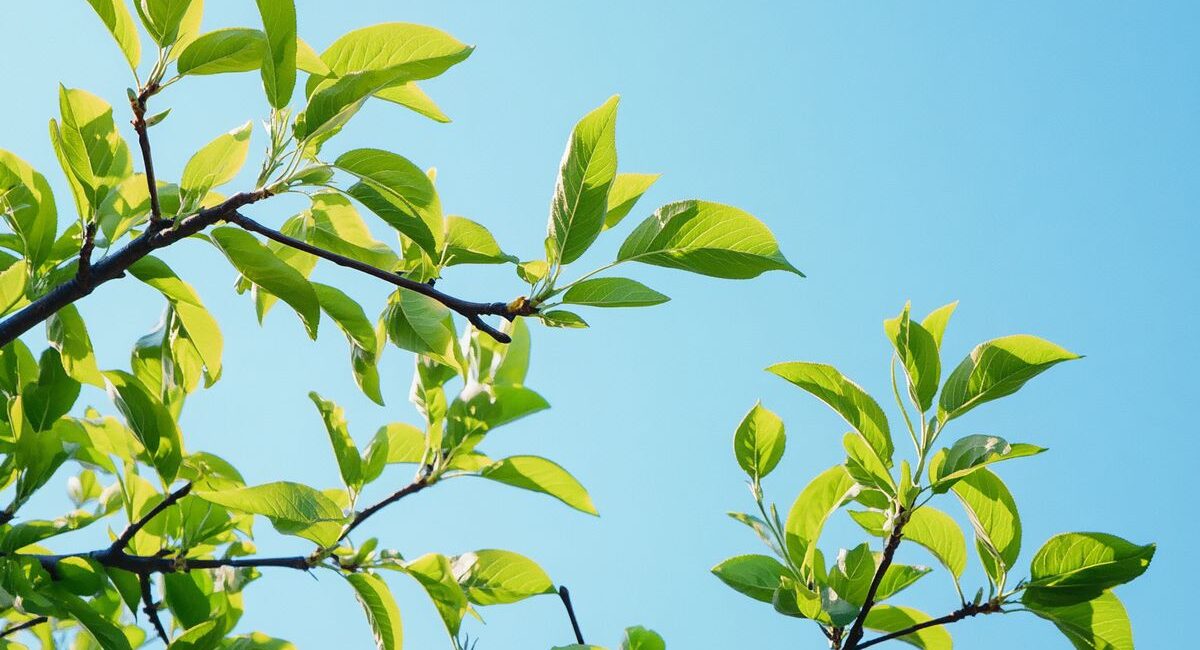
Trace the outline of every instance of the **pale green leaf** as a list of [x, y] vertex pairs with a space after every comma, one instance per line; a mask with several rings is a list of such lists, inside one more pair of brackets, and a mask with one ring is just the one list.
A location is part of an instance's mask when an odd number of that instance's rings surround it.
[[986, 468], [982, 468], [958, 480], [952, 489], [963, 505], [974, 529], [981, 560], [988, 575], [996, 584], [1001, 584], [1009, 570], [1014, 567], [1021, 547], [1021, 525], [1015, 502], [1010, 492], [999, 478]]
[[[931, 617], [913, 608], [888, 605], [876, 605], [869, 613], [864, 622], [864, 627], [883, 633], [897, 632], [928, 621]], [[951, 636], [943, 626], [931, 626], [897, 639], [924, 650], [951, 650], [953, 646]]]
[[810, 482], [799, 495], [788, 513], [784, 529], [788, 554], [796, 564], [807, 569], [811, 567], [816, 543], [827, 520], [847, 499], [852, 498], [859, 488], [841, 464], [825, 471]]
[[320, 303], [315, 291], [304, 276], [274, 255], [252, 235], [236, 227], [227, 226], [214, 229], [211, 234], [213, 240], [237, 270], [252, 282], [285, 301], [296, 310], [311, 337], [315, 339], [320, 317]]
[[256, 0], [263, 23], [266, 39], [265, 55], [262, 60], [262, 75], [268, 101], [273, 108], [282, 109], [288, 105], [295, 88], [297, 69], [297, 20], [294, 0]]
[[265, 33], [259, 30], [246, 28], [226, 28], [216, 30], [202, 35], [190, 44], [180, 55], [177, 62], [177, 71], [179, 75], [205, 75], [242, 72], [259, 69], [263, 62], [267, 44]]
[[764, 478], [776, 467], [784, 452], [786, 440], [784, 425], [778, 415], [757, 403], [745, 416], [735, 431], [734, 440], [734, 454], [739, 465], [753, 481], [759, 481]]
[[942, 422], [958, 417], [980, 404], [1015, 393], [1028, 381], [1056, 364], [1081, 357], [1045, 340], [1029, 335], [1014, 335], [996, 339], [980, 344], [963, 360], [947, 379], [939, 400], [938, 417]]
[[607, 209], [603, 229], [609, 229], [614, 227], [627, 216], [641, 197], [659, 178], [661, 174], [648, 174], [618, 173], [615, 177], [608, 196]]
[[570, 474], [560, 466], [553, 462], [537, 456], [513, 456], [495, 462], [482, 469], [478, 475], [494, 481], [549, 495], [576, 509], [589, 514], [599, 515], [584, 487]]
[[503, 252], [493, 236], [484, 226], [465, 218], [457, 216], [448, 216], [446, 220], [444, 265], [517, 263], [519, 259]]
[[439, 259], [444, 240], [442, 212], [437, 192], [428, 176], [418, 167], [399, 155], [376, 149], [357, 149], [345, 153], [336, 160], [335, 166], [357, 177], [360, 181], [349, 189], [348, 193], [393, 227], [410, 238], [433, 259]]
[[766, 371], [776, 374], [815, 396], [841, 415], [869, 444], [885, 467], [890, 468], [892, 464], [893, 444], [886, 416], [876, 401], [855, 383], [844, 376], [832, 366], [805, 362], [791, 362], [772, 365]]
[[1111, 592], [1105, 592], [1100, 596], [1090, 601], [1064, 606], [1050, 606], [1035, 601], [1024, 603], [1026, 607], [1038, 616], [1053, 623], [1068, 639], [1077, 650], [1134, 650], [1133, 634], [1127, 612], [1119, 599]]
[[289, 482], [277, 482], [251, 487], [243, 487], [220, 490], [194, 490], [192, 494], [206, 501], [237, 511], [266, 516], [280, 533], [300, 536], [324, 547], [333, 544], [339, 536], [345, 516], [341, 508], [326, 495], [308, 486]]
[[343, 574], [353, 588], [372, 628], [377, 650], [400, 650], [402, 646], [402, 625], [399, 611], [394, 598], [383, 579], [373, 574], [361, 573]]
[[561, 299], [563, 303], [600, 307], [628, 307], [651, 306], [667, 302], [670, 298], [632, 279], [613, 277], [588, 279], [574, 284], [566, 290]]
[[512, 603], [537, 595], [555, 593], [555, 589], [551, 580], [537, 564], [528, 558], [510, 551], [488, 549], [464, 554], [452, 559], [454, 575], [472, 603], [481, 606]]
[[361, 458], [352, 438], [349, 433], [344, 411], [340, 406], [323, 398], [315, 392], [310, 392], [309, 396], [321, 414], [343, 480], [346, 486], [354, 492], [362, 488], [363, 480]]
[[941, 369], [938, 345], [932, 334], [922, 326], [912, 321], [910, 317], [910, 307], [907, 303], [899, 317], [884, 321], [885, 330], [905, 370], [911, 399], [919, 406], [922, 413], [931, 407], [939, 386]]
[[552, 261], [565, 264], [575, 261], [590, 247], [604, 226], [609, 191], [616, 173], [617, 157], [615, 142], [615, 131], [618, 97], [614, 96], [581, 119], [572, 131], [562, 160], [553, 198], [548, 226], [548, 248], [553, 254]]
[[140, 62], [141, 48], [138, 32], [124, 0], [87, 0], [115, 39], [131, 69], [136, 70]]
[[194, 209], [211, 190], [233, 180], [244, 164], [248, 150], [252, 124], [249, 122], [216, 138], [193, 155], [184, 168], [180, 183], [182, 198], [182, 210], [186, 212]]
[[790, 574], [789, 570], [774, 558], [762, 555], [742, 555], [730, 558], [714, 566], [711, 571], [714, 575], [731, 588], [751, 598], [771, 604], [775, 590], [780, 586], [780, 578]]
[[1035, 601], [1056, 606], [1070, 605], [1095, 599], [1107, 590], [1135, 579], [1146, 571], [1155, 553], [1155, 544], [1137, 545], [1116, 536], [1100, 533], [1065, 533], [1050, 538], [1037, 553], [1031, 563], [1030, 585], [1023, 596], [1025, 602]]

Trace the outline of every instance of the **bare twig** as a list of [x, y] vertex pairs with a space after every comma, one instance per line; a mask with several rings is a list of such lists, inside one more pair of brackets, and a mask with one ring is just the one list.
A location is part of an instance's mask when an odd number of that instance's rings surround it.
[[1003, 611], [999, 602], [990, 601], [980, 604], [968, 603], [951, 614], [919, 623], [904, 629], [893, 632], [853, 646], [856, 650], [860, 650], [887, 641], [899, 638], [930, 627], [940, 626], [952, 623], [981, 614], [989, 614]]
[[158, 504], [138, 520], [131, 523], [112, 544], [109, 550], [113, 552], [122, 552], [129, 544], [137, 533], [158, 515], [187, 495], [192, 488], [192, 484], [188, 483], [169, 494]]
[[581, 645], [585, 644], [583, 637], [570, 597], [569, 590], [564, 586], [560, 586], [558, 590], [558, 595], [562, 601], [569, 618], [577, 643]]
[[162, 217], [148, 131], [148, 125], [145, 119], [147, 100], [160, 90], [157, 83], [150, 83], [138, 93], [136, 97], [131, 101], [131, 107], [134, 116], [132, 124], [137, 134], [143, 162], [151, 210], [151, 230], [163, 229], [168, 223]]
[[139, 574], [139, 583], [144, 607], [143, 609], [155, 630], [164, 643], [170, 645], [170, 639], [163, 625], [158, 613], [158, 606], [154, 603], [149, 574]]
[[14, 626], [7, 628], [0, 632], [0, 638], [9, 636], [26, 629], [39, 625], [48, 621], [48, 617], [44, 616], [40, 616]]
[[312, 245], [279, 232], [237, 212], [233, 211], [223, 218], [227, 221], [289, 247], [311, 254], [339, 265], [365, 273], [401, 288], [413, 291], [434, 299], [467, 319], [472, 325], [501, 342], [506, 343], [511, 341], [510, 337], [487, 323], [481, 316], [496, 315], [511, 321], [518, 316], [528, 316], [536, 312], [530, 301], [520, 299], [508, 304], [500, 302], [487, 303], [467, 301], [447, 294], [434, 288], [433, 283], [418, 282], [396, 273], [375, 267]]

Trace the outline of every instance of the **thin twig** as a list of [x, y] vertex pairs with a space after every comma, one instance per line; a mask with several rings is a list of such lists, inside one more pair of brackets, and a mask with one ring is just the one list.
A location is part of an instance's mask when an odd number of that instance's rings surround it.
[[410, 495], [418, 492], [431, 485], [423, 475], [412, 482], [381, 501], [356, 514], [352, 521], [348, 524], [339, 537], [338, 543], [347, 538], [352, 531], [366, 520], [384, 508]]
[[431, 298], [463, 316], [474, 326], [502, 343], [510, 342], [511, 338], [482, 319], [485, 315], [497, 315], [511, 321], [518, 316], [528, 316], [536, 312], [530, 301], [519, 299], [509, 304], [501, 302], [486, 303], [467, 301], [447, 294], [434, 288], [432, 283], [419, 282], [390, 271], [378, 268], [362, 262], [315, 246], [268, 227], [238, 212], [234, 211], [225, 217], [226, 221], [289, 247], [311, 254], [339, 265], [365, 273], [401, 288], [413, 291]]
[[892, 563], [896, 551], [902, 539], [902, 530], [908, 519], [908, 513], [901, 507], [895, 519], [892, 531], [884, 547], [880, 563], [876, 570], [862, 606], [846, 636], [845, 650], [857, 650], [864, 633], [864, 627], [865, 621], [871, 609], [874, 605], [876, 596], [884, 575]]
[[147, 105], [147, 100], [159, 90], [159, 86], [155, 83], [151, 83], [139, 92], [135, 99], [131, 100], [131, 106], [134, 116], [132, 124], [137, 134], [143, 162], [151, 211], [150, 222], [153, 230], [164, 228], [166, 224], [162, 217], [148, 131], [148, 127], [145, 117]]
[[558, 588], [558, 594], [563, 603], [569, 618], [577, 643], [581, 645], [585, 644], [577, 618], [570, 598], [569, 590], [564, 585]]
[[143, 610], [152, 624], [156, 632], [165, 644], [170, 645], [170, 639], [158, 614], [158, 608], [154, 602], [151, 587], [149, 574], [140, 574], [139, 579], [142, 600], [144, 605]]
[[187, 495], [192, 488], [192, 483], [186, 483], [183, 487], [169, 494], [158, 504], [136, 521], [132, 522], [112, 544], [110, 548], [111, 552], [122, 552], [129, 544], [137, 533], [145, 527], [155, 517]]
[[14, 626], [7, 628], [0, 632], [0, 638], [6, 637], [21, 631], [49, 621], [48, 617], [44, 616], [40, 616]]
[[901, 630], [884, 635], [859, 644], [853, 647], [858, 650], [911, 634], [926, 628], [944, 625], [952, 623], [981, 614], [989, 614], [1002, 611], [999, 603], [989, 601], [982, 604], [967, 603], [963, 607], [948, 615], [922, 622]]

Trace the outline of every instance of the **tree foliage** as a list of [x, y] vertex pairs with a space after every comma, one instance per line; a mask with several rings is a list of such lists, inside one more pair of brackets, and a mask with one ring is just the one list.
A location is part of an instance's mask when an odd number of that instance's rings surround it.
[[[992, 466], [1047, 451], [1033, 444], [1012, 442], [995, 435], [964, 435], [938, 448], [951, 423], [978, 405], [1015, 393], [1031, 379], [1055, 365], [1081, 357], [1034, 335], [1006, 336], [979, 344], [942, 380], [941, 341], [956, 302], [915, 321], [907, 304], [897, 317], [884, 321], [884, 330], [894, 349], [891, 378], [895, 400], [915, 451], [915, 467], [905, 458], [897, 468], [888, 419], [878, 402], [832, 366], [806, 362], [779, 363], [766, 369], [829, 405], [852, 429], [843, 439], [847, 459], [820, 474], [803, 489], [784, 518], [764, 497], [763, 481], [783, 456], [786, 438], [782, 419], [756, 403], [734, 434], [734, 455], [747, 476], [758, 513], [730, 513], [731, 517], [752, 529], [772, 554], [741, 555], [717, 564], [711, 571], [731, 589], [772, 606], [780, 615], [815, 621], [834, 650], [857, 650], [895, 639], [926, 650], [947, 650], [953, 645], [945, 626], [968, 617], [1026, 611], [1051, 622], [1080, 650], [1133, 649], [1130, 621], [1113, 589], [1145, 573], [1155, 553], [1154, 544], [1140, 545], [1106, 533], [1080, 532], [1055, 535], [1036, 552], [1024, 578], [1018, 561], [1022, 544], [1021, 523], [1014, 497]], [[939, 618], [910, 607], [892, 604], [900, 592], [933, 571], [929, 568], [895, 563], [895, 551], [906, 541], [923, 548], [949, 573], [961, 607]], [[843, 510], [862, 528], [870, 540], [827, 557], [818, 544], [827, 521]], [[968, 533], [987, 581], [970, 597], [961, 584], [968, 557]], [[948, 500], [952, 493], [971, 525], [966, 534], [951, 515], [929, 504], [936, 498]], [[880, 636], [864, 641], [865, 630], [879, 631]]]

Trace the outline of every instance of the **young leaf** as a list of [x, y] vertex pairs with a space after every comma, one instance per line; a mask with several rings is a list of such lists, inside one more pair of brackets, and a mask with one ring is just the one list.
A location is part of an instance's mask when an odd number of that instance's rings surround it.
[[616, 173], [617, 157], [615, 142], [615, 126], [619, 97], [613, 96], [602, 105], [581, 119], [572, 131], [562, 160], [553, 198], [548, 226], [548, 250], [552, 252], [552, 261], [567, 265], [579, 258], [594, 241], [603, 228], [609, 191]]
[[941, 450], [931, 459], [929, 475], [932, 489], [939, 494], [948, 491], [956, 481], [982, 467], [1005, 460], [1031, 456], [1044, 452], [1044, 448], [1022, 443], [1010, 444], [1001, 437], [972, 434], [957, 440], [951, 448]]
[[294, 0], [256, 0], [263, 23], [266, 39], [265, 55], [262, 59], [262, 76], [267, 97], [271, 106], [276, 109], [286, 108], [295, 89], [297, 66], [297, 29], [296, 10]]
[[316, 293], [306, 278], [300, 273], [274, 255], [251, 234], [232, 226], [215, 228], [211, 233], [213, 240], [239, 272], [255, 284], [260, 286], [286, 302], [296, 310], [311, 337], [315, 339], [320, 317], [320, 304]]
[[885, 330], [895, 349], [897, 355], [904, 367], [912, 400], [919, 405], [921, 412], [928, 411], [938, 390], [941, 369], [938, 344], [932, 335], [920, 325], [910, 320], [910, 307], [907, 303], [900, 316], [884, 321]]
[[391, 86], [376, 92], [374, 97], [403, 106], [419, 114], [441, 123], [450, 123], [450, 119], [437, 105], [416, 83], [412, 81]]
[[1127, 612], [1119, 599], [1111, 592], [1106, 592], [1091, 601], [1063, 606], [1052, 606], [1033, 600], [1022, 604], [1036, 615], [1053, 623], [1068, 639], [1077, 650], [1134, 650], [1133, 636]]
[[66, 305], [47, 320], [47, 337], [49, 344], [59, 351], [65, 371], [77, 381], [103, 388], [105, 385], [94, 355], [92, 344], [83, 320], [74, 305]]
[[607, 230], [616, 226], [630, 212], [641, 197], [659, 178], [661, 174], [647, 174], [617, 173], [609, 194], [603, 229]]
[[139, 37], [131, 15], [128, 10], [124, 0], [87, 0], [110, 32], [120, 48], [131, 69], [135, 72], [140, 62], [141, 49]]
[[441, 31], [427, 26], [402, 23], [384, 23], [352, 31], [339, 38], [321, 55], [321, 60], [338, 76], [355, 72], [401, 68], [406, 81], [427, 79], [440, 75], [452, 66], [466, 59], [473, 49]]
[[1107, 590], [1135, 579], [1146, 571], [1156, 550], [1155, 544], [1140, 546], [1115, 536], [1099, 533], [1064, 533], [1050, 538], [1037, 553], [1031, 563], [1031, 579], [1023, 598], [1026, 602], [1035, 601], [1056, 606], [1072, 605], [1095, 599]]
[[877, 402], [860, 387], [830, 365], [802, 362], [778, 363], [766, 369], [808, 392], [827, 404], [844, 418], [867, 442], [887, 469], [892, 466], [893, 445], [887, 419]]
[[564, 310], [549, 310], [551, 311], [540, 312], [536, 315], [542, 323], [548, 327], [563, 328], [585, 328], [589, 327], [586, 321], [576, 314], [572, 312]]
[[353, 492], [357, 492], [363, 484], [361, 457], [348, 431], [344, 410], [333, 402], [324, 399], [315, 392], [310, 392], [309, 396], [322, 416], [338, 465], [340, 473], [345, 484]]
[[173, 481], [180, 465], [183, 451], [180, 432], [170, 412], [160, 401], [150, 394], [134, 376], [122, 371], [104, 371], [109, 396], [123, 415], [139, 441], [149, 453], [154, 466], [166, 482]]
[[398, 347], [418, 353], [431, 356], [441, 362], [456, 368], [460, 367], [456, 333], [449, 310], [436, 300], [411, 291], [401, 290], [392, 294], [383, 316], [389, 338]]
[[555, 593], [555, 589], [550, 579], [538, 565], [528, 558], [513, 552], [501, 550], [480, 550], [452, 558], [452, 564], [455, 576], [472, 603], [482, 606], [513, 603], [537, 595]]
[[994, 583], [1003, 584], [1005, 575], [1014, 566], [1020, 550], [1021, 540], [1021, 524], [1013, 497], [1000, 478], [986, 469], [980, 469], [959, 480], [952, 489], [963, 505], [974, 528], [982, 562], [987, 573]]
[[344, 518], [342, 510], [336, 503], [322, 493], [308, 486], [289, 482], [276, 482], [252, 487], [244, 487], [220, 490], [195, 490], [192, 494], [211, 503], [242, 512], [266, 516], [280, 533], [301, 536], [323, 546], [332, 545], [339, 536]]
[[183, 211], [187, 212], [195, 208], [211, 190], [232, 180], [242, 168], [246, 158], [252, 126], [248, 121], [243, 125], [215, 139], [194, 154], [185, 166], [180, 183]]
[[404, 565], [405, 571], [421, 584], [435, 605], [451, 637], [458, 636], [462, 621], [469, 607], [466, 596], [455, 577], [449, 560], [446, 556], [430, 552]]
[[620, 650], [666, 650], [665, 642], [660, 635], [653, 631], [640, 626], [626, 628], [624, 638], [621, 643]]
[[309, 243], [382, 269], [392, 270], [396, 268], [400, 261], [396, 253], [385, 244], [375, 239], [364, 221], [347, 197], [335, 191], [322, 191], [311, 196], [312, 203], [308, 211], [310, 223], [304, 232]]
[[519, 259], [503, 252], [491, 233], [483, 226], [471, 220], [457, 216], [448, 216], [446, 220], [445, 249], [445, 266], [464, 264], [487, 264], [518, 263]]
[[790, 575], [790, 571], [774, 558], [762, 555], [742, 555], [727, 559], [713, 567], [710, 571], [729, 587], [751, 598], [771, 604], [775, 590], [780, 586], [781, 577]]
[[202, 0], [138, 0], [133, 4], [147, 31], [157, 44], [164, 48], [174, 44], [180, 39], [185, 18], [190, 13], [193, 4], [202, 5]]
[[358, 599], [364, 610], [374, 635], [377, 650], [400, 650], [402, 646], [402, 625], [399, 611], [392, 595], [385, 582], [378, 576], [366, 573], [343, 574], [354, 590]]
[[892, 563], [885, 572], [876, 593], [876, 602], [881, 602], [887, 599], [910, 586], [918, 580], [931, 572], [932, 568], [921, 566], [915, 566]]
[[922, 327], [930, 333], [939, 349], [941, 345], [944, 333], [950, 319], [957, 306], [957, 300], [934, 310], [923, 319], [921, 323]]
[[628, 307], [651, 306], [667, 302], [669, 298], [639, 282], [626, 278], [609, 277], [590, 279], [575, 283], [564, 293], [562, 299], [563, 303], [601, 307]]
[[808, 569], [811, 565], [816, 543], [828, 517], [840, 507], [848, 498], [852, 498], [859, 488], [842, 465], [837, 465], [819, 475], [804, 488], [789, 511], [784, 528], [787, 551], [795, 564]]
[[357, 177], [360, 181], [349, 188], [348, 193], [389, 224], [410, 238], [435, 260], [440, 258], [444, 239], [440, 201], [431, 180], [420, 168], [401, 156], [377, 149], [356, 149], [341, 155], [335, 162], [335, 166]]
[[80, 206], [80, 214], [90, 219], [113, 189], [132, 173], [132, 158], [128, 147], [116, 128], [112, 108], [107, 102], [86, 91], [66, 88], [60, 85], [59, 103], [63, 121], [58, 137], [57, 150], [64, 163], [64, 167], [86, 199]]
[[665, 205], [635, 228], [622, 245], [617, 256], [617, 261], [634, 261], [728, 279], [749, 279], [771, 270], [785, 270], [804, 277], [782, 254], [772, 233], [764, 224], [748, 213], [733, 207], [704, 201], [688, 200]]
[[479, 473], [481, 477], [528, 490], [545, 493], [580, 511], [594, 515], [598, 513], [584, 487], [562, 467], [546, 459], [535, 456], [513, 456], [495, 462], [482, 469]]
[[266, 36], [262, 31], [248, 28], [225, 28], [212, 31], [200, 36], [181, 53], [176, 64], [178, 75], [205, 75], [242, 72], [259, 69], [263, 62], [267, 46]]
[[155, 256], [145, 256], [128, 268], [133, 276], [160, 291], [172, 306], [178, 316], [186, 338], [192, 342], [204, 365], [209, 387], [220, 376], [222, 365], [223, 339], [216, 320], [205, 308], [193, 288], [181, 279], [171, 268]]
[[960, 578], [966, 567], [966, 542], [962, 531], [952, 517], [945, 513], [929, 506], [923, 506], [910, 513], [909, 520], [904, 529], [904, 539], [919, 544], [931, 552], [946, 569], [950, 571], [955, 578]]
[[958, 366], [947, 379], [939, 400], [938, 419], [944, 422], [960, 416], [980, 404], [1015, 393], [1028, 381], [1056, 364], [1081, 357], [1045, 340], [1029, 335], [1014, 335], [996, 339], [980, 344]]
[[879, 459], [873, 449], [867, 444], [862, 436], [853, 432], [848, 432], [843, 438], [843, 446], [847, 453], [847, 459], [845, 465], [847, 472], [861, 485], [878, 489], [890, 497], [897, 494], [897, 487], [893, 478], [888, 470]]
[[836, 563], [828, 574], [828, 586], [835, 591], [844, 600], [858, 607], [863, 606], [877, 567], [876, 557], [865, 542], [848, 551], [844, 549], [840, 550]]
[[[913, 608], [888, 605], [875, 605], [868, 614], [864, 622], [864, 627], [880, 632], [889, 633], [900, 631], [931, 620], [929, 616]], [[943, 626], [932, 626], [904, 636], [898, 639], [923, 650], [950, 650], [953, 646], [951, 636]]]
[[0, 149], [0, 189], [0, 214], [20, 239], [21, 250], [31, 267], [36, 268], [48, 257], [54, 244], [57, 231], [57, 214], [53, 194], [46, 178], [31, 167], [25, 161], [6, 151]]
[[766, 477], [775, 467], [783, 456], [786, 440], [784, 424], [778, 416], [758, 403], [746, 415], [737, 428], [734, 438], [734, 453], [739, 465], [753, 481], [757, 482]]
[[79, 622], [104, 650], [131, 650], [131, 644], [118, 626], [110, 621], [94, 609], [91, 604], [75, 595], [57, 587], [47, 591], [46, 595], [66, 613]]

